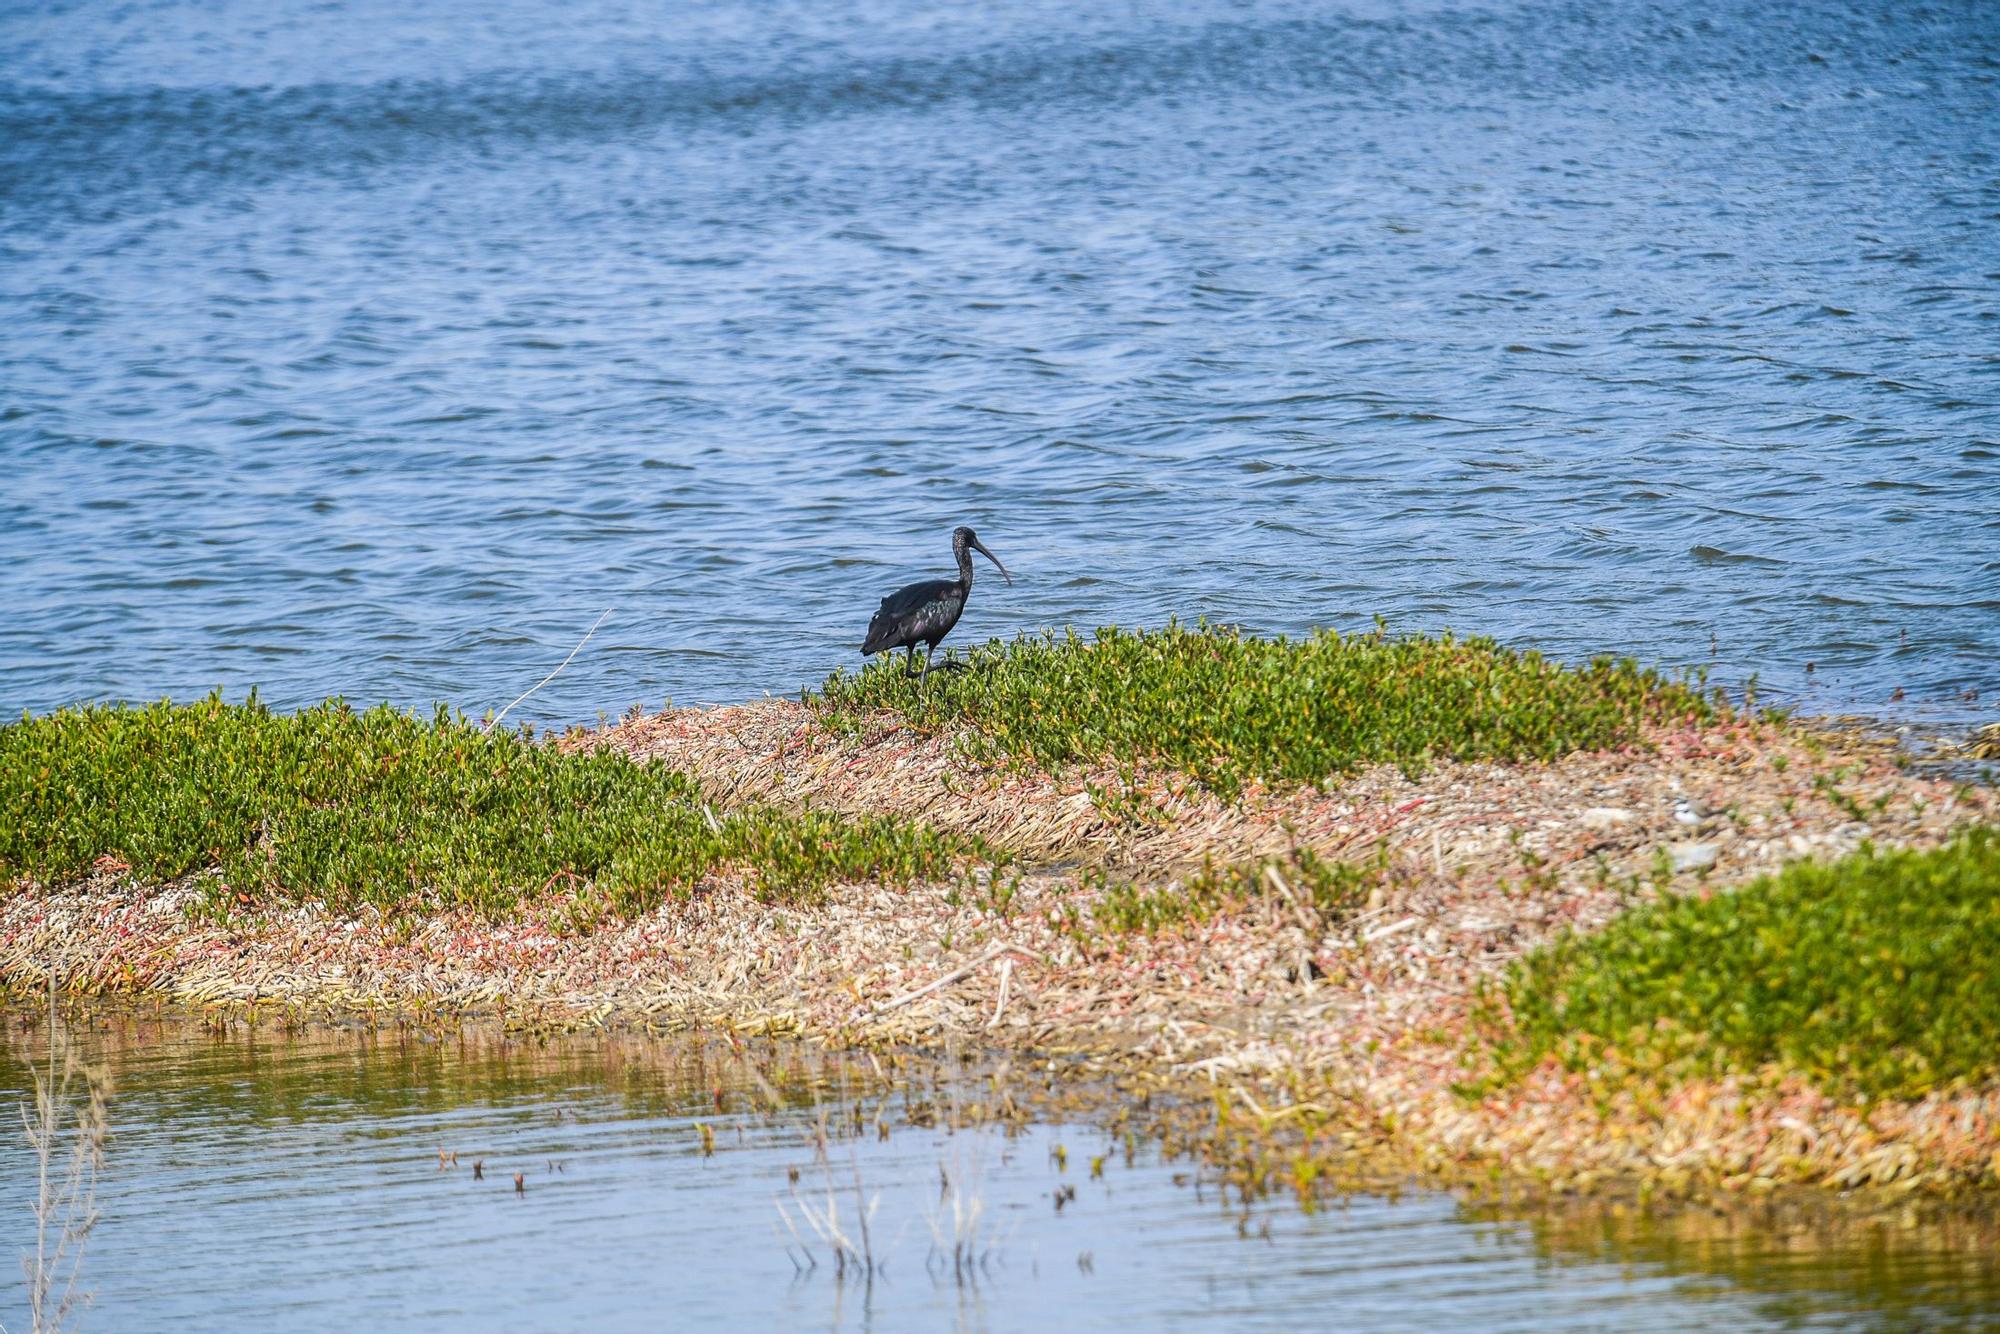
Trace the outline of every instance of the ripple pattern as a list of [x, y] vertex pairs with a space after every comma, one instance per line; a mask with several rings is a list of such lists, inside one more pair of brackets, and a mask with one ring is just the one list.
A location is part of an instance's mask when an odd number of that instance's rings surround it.
[[[1163, 1162], [1152, 1147], [1085, 1125], [1035, 1125], [1015, 1132], [909, 1124], [909, 1109], [984, 1095], [985, 1077], [960, 1071], [961, 1086], [860, 1094], [825, 1052], [779, 1049], [778, 1095], [723, 1044], [623, 1037], [462, 1043], [400, 1034], [216, 1034], [193, 1022], [119, 1019], [77, 1035], [114, 1076], [111, 1143], [83, 1274], [96, 1327], [121, 1330], [480, 1330], [741, 1328], [887, 1331], [1061, 1329], [1371, 1330], [1625, 1330], [1975, 1327], [2000, 1295], [2000, 1274], [1989, 1251], [1938, 1249], [1874, 1237], [1830, 1245], [1785, 1232], [1656, 1239], [1593, 1235], [1588, 1225], [1472, 1216], [1444, 1195], [1356, 1196], [1308, 1215], [1287, 1196], [1244, 1203], [1191, 1159]], [[872, 1287], [793, 1270], [775, 1200], [791, 1200], [818, 1200], [858, 1178], [878, 1202], [872, 1239], [889, 1268]], [[928, 1264], [942, 1171], [982, 1205], [988, 1251], [976, 1282], [961, 1287]], [[36, 1166], [19, 1135], [0, 1138], [0, 1218], [27, 1219]], [[35, 1021], [9, 1013], [0, 1079], [26, 1082], [23, 1062], [42, 1058]], [[0, 1307], [25, 1306], [20, 1274], [0, 1273]], [[822, 1112], [834, 1135], [824, 1164], [814, 1150]]]
[[202, 693], [496, 707], [552, 668], [606, 606], [616, 614], [526, 715], [565, 722], [626, 706], [780, 694], [851, 662], [877, 597], [946, 563], [949, 528], [973, 523], [1019, 578], [975, 593], [960, 638], [1204, 615], [1268, 633], [1371, 626], [1486, 633], [1574, 658], [1608, 650], [1763, 684], [1812, 708], [1979, 710], [1994, 703], [2000, 608], [2000, 11], [1978, 0], [1915, 7], [1862, 0], [1118, 5], [726, 2], [689, 11], [618, 0], [465, 6], [80, 1], [0, 10], [0, 710]]

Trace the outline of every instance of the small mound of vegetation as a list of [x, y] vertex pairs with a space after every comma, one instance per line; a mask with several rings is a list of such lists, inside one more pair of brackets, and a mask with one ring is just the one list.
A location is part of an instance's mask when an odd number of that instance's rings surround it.
[[1517, 964], [1505, 985], [1513, 1020], [1499, 1041], [1500, 1067], [1515, 1075], [1554, 1053], [1573, 1069], [1632, 1070], [1670, 1077], [1752, 1071], [1774, 1062], [1841, 1096], [1913, 1098], [1940, 1088], [1975, 1085], [2000, 1075], [2000, 835], [1981, 827], [1932, 852], [1860, 853], [1833, 863], [1796, 865], [1733, 893], [1665, 900], [1625, 915], [1594, 936], [1566, 936]]
[[894, 709], [925, 730], [968, 725], [999, 753], [1053, 768], [1069, 763], [1149, 759], [1189, 772], [1228, 798], [1250, 781], [1315, 785], [1369, 763], [1392, 762], [1414, 771], [1437, 759], [1543, 760], [1629, 742], [1648, 720], [1713, 714], [1699, 690], [1609, 657], [1577, 669], [1478, 638], [1351, 636], [1324, 631], [1303, 639], [1257, 639], [1210, 627], [1172, 624], [1159, 631], [1100, 630], [1090, 641], [1069, 632], [977, 647], [965, 672], [908, 681], [900, 657], [829, 677], [817, 696], [822, 715], [837, 726], [862, 709]]
[[984, 851], [966, 841], [898, 821], [750, 810], [721, 815], [707, 807], [693, 781], [656, 763], [639, 764], [612, 753], [567, 754], [504, 732], [487, 734], [443, 710], [427, 721], [384, 707], [358, 712], [336, 700], [289, 716], [212, 697], [195, 704], [80, 708], [0, 726], [0, 882], [59, 883], [79, 877], [106, 856], [155, 883], [214, 868], [216, 906], [267, 896], [322, 900], [334, 908], [467, 906], [496, 914], [543, 890], [569, 890], [599, 911], [638, 912], [715, 870], [739, 869], [767, 896], [795, 896], [847, 878], [903, 882], [946, 875], [958, 859]]
[[1386, 882], [1390, 873], [1385, 843], [1369, 862], [1353, 863], [1321, 858], [1305, 847], [1294, 848], [1287, 857], [1218, 868], [1209, 862], [1183, 882], [1155, 888], [1128, 882], [1113, 882], [1100, 872], [1093, 878], [1102, 891], [1090, 914], [1097, 930], [1110, 935], [1151, 935], [1188, 925], [1208, 922], [1251, 905], [1266, 905], [1275, 897], [1284, 915], [1300, 914], [1313, 925], [1351, 913], [1365, 901], [1370, 891]]

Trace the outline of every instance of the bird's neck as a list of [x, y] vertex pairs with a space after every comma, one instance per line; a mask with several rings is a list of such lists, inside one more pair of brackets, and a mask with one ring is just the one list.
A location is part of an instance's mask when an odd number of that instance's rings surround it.
[[958, 582], [962, 588], [969, 591], [973, 581], [973, 566], [969, 549], [961, 546], [956, 552], [958, 567]]

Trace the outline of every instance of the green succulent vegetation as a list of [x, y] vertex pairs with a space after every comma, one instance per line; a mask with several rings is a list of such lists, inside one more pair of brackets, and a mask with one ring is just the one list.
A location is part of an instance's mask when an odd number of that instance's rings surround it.
[[684, 774], [610, 753], [566, 753], [503, 731], [487, 734], [443, 709], [428, 721], [384, 707], [359, 712], [335, 700], [290, 716], [211, 697], [195, 704], [69, 709], [0, 727], [0, 884], [73, 880], [108, 855], [154, 883], [213, 868], [212, 906], [270, 898], [319, 899], [336, 908], [466, 906], [495, 914], [547, 889], [567, 890], [599, 911], [641, 911], [713, 870], [740, 868], [767, 897], [798, 897], [845, 878], [902, 881], [943, 876], [962, 858], [986, 853], [971, 843], [904, 822], [751, 809], [718, 815]]
[[873, 663], [858, 674], [833, 673], [815, 697], [824, 719], [848, 725], [864, 710], [896, 709], [922, 730], [968, 727], [989, 751], [1044, 766], [1144, 758], [1182, 769], [1229, 797], [1249, 783], [1312, 785], [1371, 763], [1392, 762], [1416, 771], [1436, 759], [1543, 760], [1632, 741], [1646, 721], [1715, 712], [1699, 689], [1609, 657], [1575, 668], [1478, 638], [1348, 636], [1325, 630], [1303, 639], [1262, 639], [1176, 622], [1159, 631], [1099, 630], [1094, 639], [1051, 634], [976, 647], [965, 672], [910, 682], [900, 661]]
[[1570, 1068], [1672, 1076], [1754, 1071], [1774, 1062], [1841, 1096], [1909, 1098], [1940, 1088], [1981, 1084], [2000, 1075], [2000, 829], [1971, 829], [1941, 850], [1862, 853], [1829, 863], [1796, 865], [1733, 893], [1668, 899], [1624, 915], [1595, 936], [1568, 935], [1518, 963], [1504, 986], [1513, 1016], [1496, 1043], [1502, 1077], [1517, 1075], [1553, 1052]]

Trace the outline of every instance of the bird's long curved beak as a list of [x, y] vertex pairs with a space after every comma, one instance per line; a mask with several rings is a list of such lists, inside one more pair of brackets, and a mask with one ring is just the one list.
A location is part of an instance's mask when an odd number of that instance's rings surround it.
[[981, 542], [974, 538], [969, 544], [983, 555], [996, 566], [1011, 587], [1012, 580], [1005, 567]]

